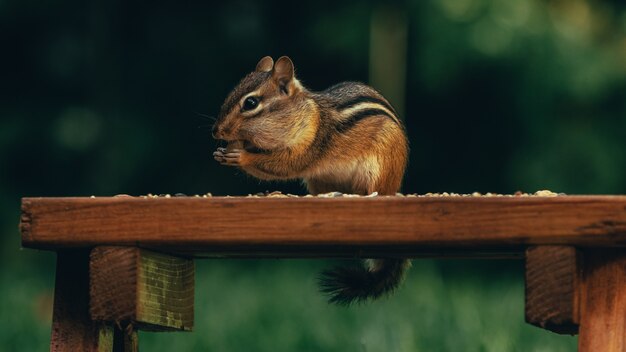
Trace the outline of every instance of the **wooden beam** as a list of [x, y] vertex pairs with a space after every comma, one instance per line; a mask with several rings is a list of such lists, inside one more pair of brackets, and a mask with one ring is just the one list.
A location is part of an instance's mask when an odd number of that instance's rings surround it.
[[574, 335], [578, 333], [579, 315], [579, 286], [581, 281], [580, 274], [581, 268], [578, 251], [572, 246], [535, 246], [527, 249], [526, 254], [525, 281], [525, 318], [528, 323], [557, 333]]
[[101, 340], [100, 336], [107, 336], [107, 331], [91, 321], [88, 312], [88, 251], [82, 250], [60, 251], [57, 256], [56, 276], [54, 300], [52, 329], [50, 350], [55, 352], [72, 351], [105, 351], [106, 338]]
[[56, 277], [52, 327], [50, 351], [59, 352], [89, 351], [94, 352], [131, 351], [132, 349], [124, 348], [123, 344], [125, 333], [115, 327], [91, 320], [89, 314], [89, 250], [79, 249], [81, 250], [67, 250], [59, 251], [57, 256]]
[[194, 315], [194, 262], [190, 259], [172, 256], [132, 247], [97, 247], [92, 250], [90, 257], [90, 313], [93, 320], [106, 322], [112, 324], [129, 326], [135, 329], [155, 331], [192, 330]]
[[626, 250], [604, 249], [606, 250], [585, 250], [584, 255], [583, 283], [582, 287], [579, 340], [579, 352], [593, 352], [597, 351], [610, 352], [621, 352], [626, 351]]
[[49, 249], [103, 245], [138, 245], [164, 251], [213, 255], [286, 256], [386, 256], [390, 255], [407, 256], [432, 250], [445, 256], [448, 251], [512, 251], [522, 254], [527, 245], [626, 246], [626, 196], [559, 196], [555, 197], [381, 197], [338, 198], [328, 199], [314, 197], [286, 198], [238, 198], [234, 197], [196, 198], [151, 198], [131, 197], [109, 198], [23, 198], [22, 203], [22, 244], [26, 247]]

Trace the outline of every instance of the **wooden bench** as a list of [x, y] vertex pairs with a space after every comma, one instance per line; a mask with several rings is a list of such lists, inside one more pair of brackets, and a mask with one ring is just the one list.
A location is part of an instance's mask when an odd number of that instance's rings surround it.
[[51, 347], [53, 351], [86, 351], [137, 350], [137, 329], [190, 331], [193, 327], [194, 257], [337, 257], [360, 258], [383, 257], [437, 257], [526, 258], [526, 322], [558, 333], [579, 334], [579, 351], [626, 351], [626, 196], [490, 197], [389, 197], [328, 198], [309, 197], [287, 198], [211, 197], [152, 198], [127, 196], [100, 198], [23, 198], [22, 203], [21, 231], [23, 247], [51, 250], [58, 252]]

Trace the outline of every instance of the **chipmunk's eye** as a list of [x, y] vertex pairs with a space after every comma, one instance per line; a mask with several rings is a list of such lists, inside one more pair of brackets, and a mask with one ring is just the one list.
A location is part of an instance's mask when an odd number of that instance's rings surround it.
[[247, 98], [246, 98], [243, 104], [242, 111], [247, 111], [255, 109], [258, 105], [259, 101], [259, 98], [257, 97], [251, 96]]

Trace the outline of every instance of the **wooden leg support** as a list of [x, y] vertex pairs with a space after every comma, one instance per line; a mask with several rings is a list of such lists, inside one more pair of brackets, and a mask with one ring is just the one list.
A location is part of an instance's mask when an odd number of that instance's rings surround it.
[[164, 331], [191, 331], [193, 324], [194, 282], [194, 264], [193, 260], [153, 252], [132, 247], [98, 247], [91, 251], [83, 249], [58, 251], [51, 345], [50, 350], [55, 352], [76, 351], [104, 352], [115, 351], [134, 352], [138, 350], [137, 330]]
[[193, 328], [194, 312], [194, 280], [195, 268], [193, 260], [154, 252], [134, 247], [98, 247], [92, 250], [89, 263], [91, 279], [89, 292], [91, 299], [90, 313], [93, 320], [106, 322], [132, 329], [156, 331], [189, 331]]
[[576, 334], [578, 330], [579, 314], [578, 304], [579, 300], [580, 268], [580, 253], [572, 246], [537, 246], [528, 248], [526, 252], [526, 296], [525, 317], [527, 323], [561, 334]]
[[53, 316], [50, 350], [54, 352], [62, 352], [87, 351], [92, 352], [125, 351], [119, 348], [114, 349], [115, 345], [123, 344], [125, 332], [109, 325], [92, 321], [89, 315], [89, 250], [67, 250], [58, 252], [57, 257], [56, 277]]
[[584, 251], [584, 264], [581, 300], [581, 319], [579, 337], [579, 352], [586, 352], [598, 351], [607, 352], [626, 351], [626, 250], [597, 249]]
[[566, 246], [539, 246], [529, 248], [526, 253], [526, 322], [558, 333], [579, 334], [579, 352], [626, 352], [626, 249], [587, 249], [579, 250]]

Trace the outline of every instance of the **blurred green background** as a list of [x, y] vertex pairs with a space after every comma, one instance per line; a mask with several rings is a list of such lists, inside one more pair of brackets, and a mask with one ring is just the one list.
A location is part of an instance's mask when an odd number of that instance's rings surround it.
[[[210, 138], [210, 122], [200, 114], [216, 115], [227, 92], [265, 55], [292, 57], [302, 82], [317, 91], [344, 80], [367, 81], [387, 95], [403, 114], [411, 143], [410, 161], [403, 192], [530, 192], [545, 188], [564, 193], [626, 193], [626, 6], [623, 1], [457, 0], [419, 0], [392, 2], [316, 1], [131, 2], [119, 0], [0, 1], [0, 215], [0, 350], [48, 350], [55, 254], [20, 249], [18, 230], [20, 196], [75, 196], [162, 193], [241, 195], [268, 190], [304, 194], [299, 183], [262, 183], [213, 161], [211, 153], [218, 144]], [[574, 351], [577, 338], [557, 335], [523, 323], [523, 274], [521, 261], [416, 260], [403, 289], [387, 300], [348, 309], [328, 306], [315, 287], [315, 273], [332, 262], [307, 260], [198, 260], [195, 333], [141, 334], [140, 341], [143, 350], [285, 351]]]

